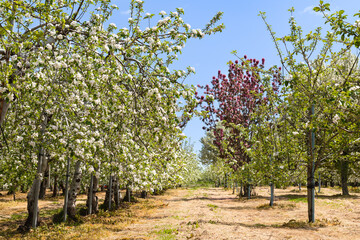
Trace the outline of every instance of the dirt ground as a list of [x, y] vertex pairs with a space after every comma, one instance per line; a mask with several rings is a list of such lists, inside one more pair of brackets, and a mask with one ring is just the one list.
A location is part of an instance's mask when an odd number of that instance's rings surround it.
[[[124, 219], [112, 216], [112, 225], [100, 225], [94, 230], [95, 224], [84, 223], [82, 227], [89, 229], [79, 235], [72, 235], [68, 232], [63, 235], [51, 235], [53, 239], [173, 239], [286, 239], [360, 239], [360, 194], [352, 193], [350, 197], [340, 197], [340, 190], [336, 189], [323, 188], [316, 198], [316, 223], [311, 225], [307, 224], [306, 188], [300, 192], [295, 188], [275, 189], [275, 207], [269, 208], [269, 187], [258, 187], [256, 190], [257, 196], [249, 200], [244, 198], [239, 200], [231, 191], [220, 188], [202, 188], [176, 189], [168, 190], [163, 196], [151, 196], [146, 200], [142, 200], [138, 203], [130, 206], [126, 215], [133, 219], [124, 224]], [[19, 200], [15, 202], [11, 200], [13, 196], [0, 196], [0, 229], [6, 227], [6, 222], [16, 219], [16, 215], [23, 216], [26, 211], [26, 205], [25, 196], [19, 195]], [[40, 209], [55, 210], [62, 207], [62, 199], [47, 199], [40, 201]], [[85, 196], [81, 196], [78, 203], [85, 204]], [[72, 227], [73, 232], [80, 231], [80, 228]], [[46, 236], [40, 238], [49, 239]], [[37, 237], [28, 237], [32, 239]]]
[[347, 198], [337, 195], [341, 192], [331, 189], [322, 189], [316, 200], [316, 219], [320, 220], [311, 227], [306, 223], [307, 215], [306, 190], [299, 192], [293, 188], [283, 189], [276, 189], [276, 205], [272, 208], [268, 208], [270, 190], [266, 187], [256, 188], [258, 196], [250, 200], [237, 198], [229, 191], [218, 188], [183, 190], [185, 189], [170, 190], [163, 196], [158, 197], [167, 204], [166, 208], [160, 209], [150, 217], [130, 226], [125, 230], [113, 235], [111, 239], [131, 238], [136, 239], [146, 238], [155, 239], [283, 239], [360, 239], [360, 201], [358, 193]]

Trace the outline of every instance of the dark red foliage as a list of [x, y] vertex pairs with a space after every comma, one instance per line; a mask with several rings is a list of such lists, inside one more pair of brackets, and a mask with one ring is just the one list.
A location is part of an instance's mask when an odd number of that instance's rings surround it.
[[[255, 59], [247, 59], [246, 54], [240, 65], [236, 59], [235, 64], [230, 64], [227, 76], [218, 71], [218, 77], [212, 77], [211, 86], [207, 85], [205, 87], [197, 85], [199, 88], [204, 89], [204, 95], [200, 97], [196, 91], [196, 96], [202, 109], [208, 112], [209, 116], [202, 119], [206, 126], [205, 129], [209, 131], [213, 131], [215, 137], [214, 144], [219, 147], [221, 157], [235, 160], [238, 164], [233, 167], [236, 168], [246, 162], [250, 161], [246, 153], [246, 148], [251, 146], [249, 139], [242, 137], [238, 129], [231, 126], [231, 124], [239, 125], [248, 128], [257, 121], [251, 117], [253, 113], [261, 104], [268, 104], [268, 102], [262, 80], [263, 70], [265, 61], [264, 57], [261, 62]], [[278, 69], [271, 71], [272, 81], [272, 91], [278, 93], [280, 82], [280, 74]], [[223, 125], [227, 132], [225, 135], [223, 129], [216, 128], [218, 120], [223, 121]], [[222, 149], [222, 142], [225, 137], [229, 147], [228, 149]], [[213, 96], [214, 101], [210, 100], [209, 96]]]

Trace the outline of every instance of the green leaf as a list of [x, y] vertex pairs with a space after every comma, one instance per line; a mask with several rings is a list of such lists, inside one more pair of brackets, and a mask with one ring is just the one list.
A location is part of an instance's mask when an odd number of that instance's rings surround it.
[[320, 8], [319, 7], [315, 7], [312, 9], [316, 12], [319, 12], [320, 10]]

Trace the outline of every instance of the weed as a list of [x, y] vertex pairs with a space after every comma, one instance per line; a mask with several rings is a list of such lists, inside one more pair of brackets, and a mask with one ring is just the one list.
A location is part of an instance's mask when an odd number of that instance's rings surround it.
[[190, 221], [186, 224], [188, 225], [192, 225], [193, 229], [199, 228], [200, 226], [199, 227], [199, 222], [197, 221]]
[[211, 208], [216, 209], [218, 208], [218, 206], [213, 204], [207, 204], [207, 206]]
[[[167, 226], [162, 226], [162, 229], [158, 230], [159, 231], [154, 231], [154, 235], [155, 234], [157, 235], [157, 239], [165, 240], [169, 240], [176, 239], [176, 235], [178, 234], [178, 230], [175, 228], [171, 228], [171, 225]], [[161, 226], [155, 226], [155, 228], [159, 228]]]

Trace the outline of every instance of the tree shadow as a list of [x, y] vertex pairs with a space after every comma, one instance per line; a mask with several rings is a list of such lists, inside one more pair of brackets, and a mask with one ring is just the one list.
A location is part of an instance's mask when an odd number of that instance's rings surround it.
[[289, 222], [274, 224], [253, 223], [253, 224], [244, 223], [232, 222], [215, 220], [215, 221], [211, 220], [207, 221], [203, 220], [199, 220], [196, 222], [200, 223], [204, 223], [208, 224], [208, 223], [216, 225], [238, 226], [249, 228], [265, 229], [266, 228], [278, 228], [297, 229], [314, 231], [316, 231], [320, 228], [326, 226], [321, 226], [313, 225], [309, 223], [301, 221], [290, 220]]
[[[359, 199], [359, 196], [355, 195], [343, 195], [339, 194], [333, 195], [324, 195], [316, 194], [315, 199], [330, 199], [328, 200], [335, 199]], [[281, 199], [293, 200], [298, 199], [307, 199], [307, 195], [303, 194], [286, 194], [284, 195], [279, 195], [278, 198]]]
[[217, 201], [232, 200], [234, 200], [234, 198], [230, 197], [217, 198], [205, 197], [197, 197], [187, 198], [183, 197], [185, 198], [171, 199], [170, 199], [166, 201], [173, 202], [177, 202], [186, 201], [184, 202], [199, 200]]

